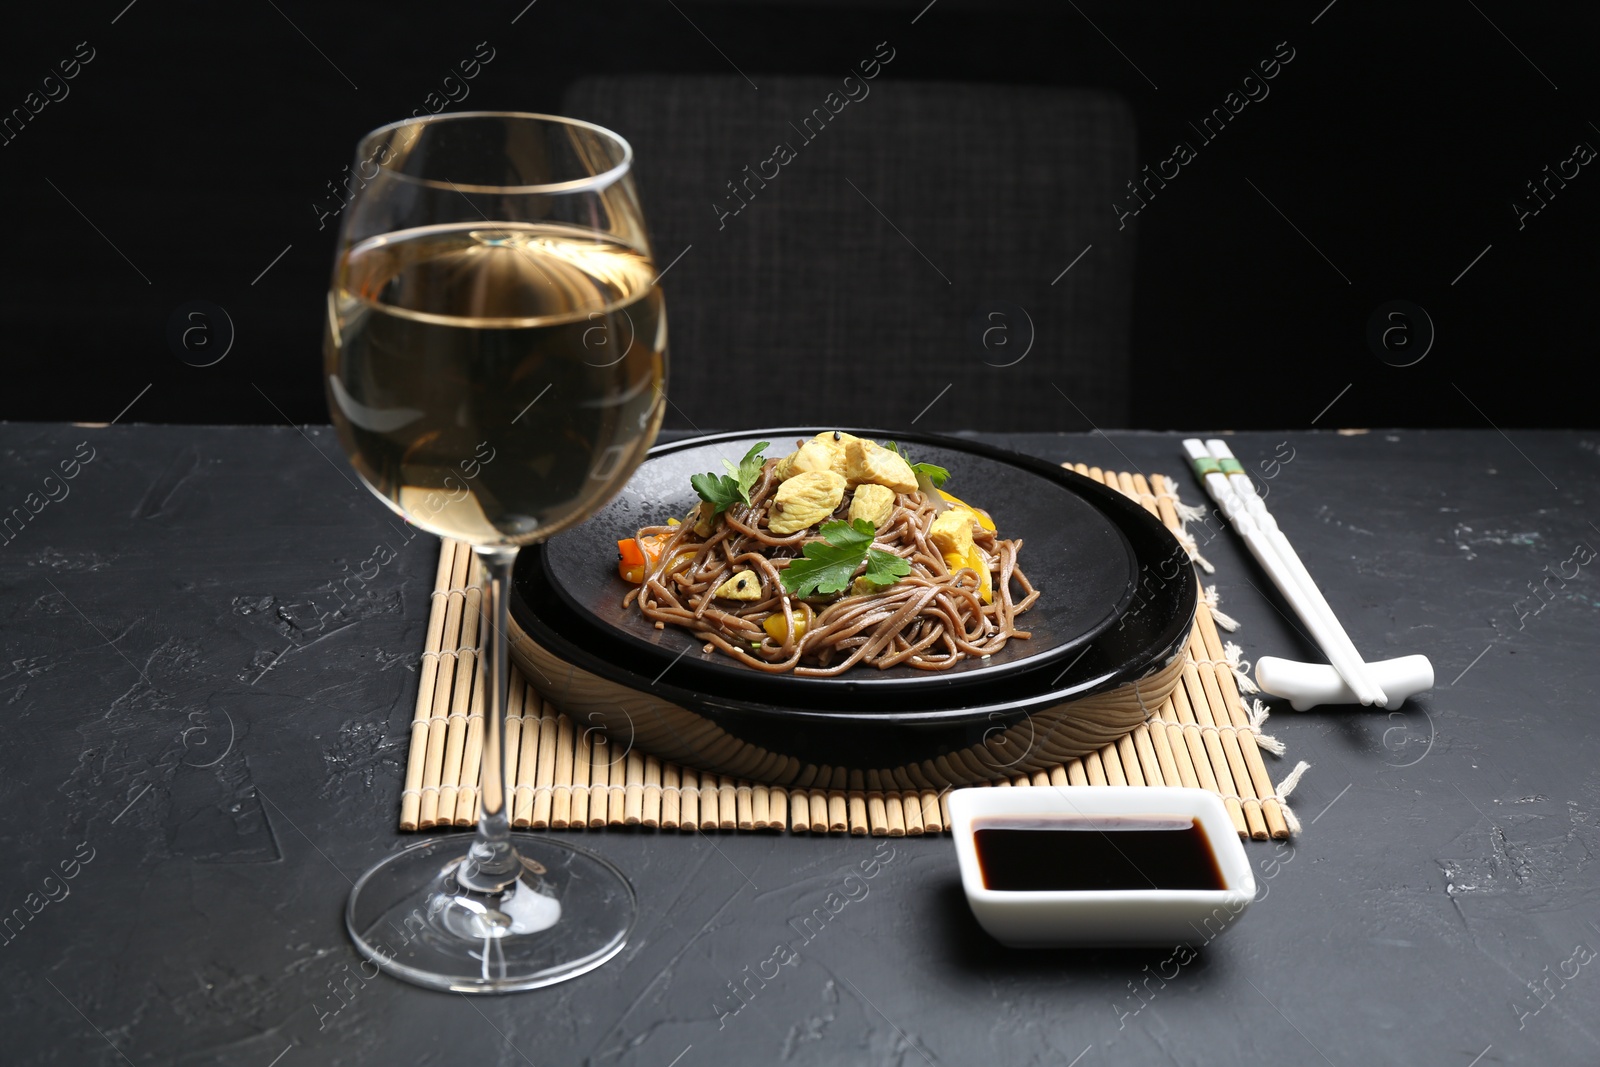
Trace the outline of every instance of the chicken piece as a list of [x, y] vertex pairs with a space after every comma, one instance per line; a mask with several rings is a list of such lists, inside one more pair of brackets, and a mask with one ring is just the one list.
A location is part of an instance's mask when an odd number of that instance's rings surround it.
[[937, 489], [938, 495], [948, 503], [956, 507], [971, 511], [980, 525], [987, 531], [995, 532], [996, 528], [992, 519], [984, 509], [975, 507], [942, 489]]
[[936, 517], [929, 530], [928, 539], [941, 553], [948, 568], [952, 571], [968, 565], [969, 556], [975, 546], [972, 527], [976, 517], [971, 512], [961, 508], [950, 508]]
[[761, 578], [749, 569], [738, 572], [717, 587], [714, 593], [715, 598], [743, 601], [752, 601], [760, 599], [762, 592]]
[[846, 486], [846, 479], [830, 470], [800, 473], [783, 482], [776, 492], [768, 521], [768, 530], [775, 535], [788, 535], [804, 529], [829, 517], [842, 501]]
[[840, 431], [823, 431], [811, 440], [822, 444], [830, 450], [832, 461], [832, 469], [837, 473], [848, 478], [848, 458], [847, 451], [849, 443], [858, 440], [856, 436]]
[[800, 474], [821, 471], [832, 471], [843, 475], [833, 449], [821, 441], [812, 440], [804, 443], [799, 449], [780, 460], [775, 471], [778, 480], [783, 481]]
[[860, 439], [854, 435], [841, 431], [835, 430], [833, 431], [824, 431], [816, 435], [813, 440], [823, 441], [843, 447], [847, 446], [849, 442]]
[[909, 465], [901, 456], [865, 439], [851, 439], [846, 446], [847, 464], [846, 478], [850, 485], [855, 486], [867, 483], [882, 485], [897, 493], [912, 493], [918, 488], [916, 476]]
[[824, 431], [801, 445], [799, 449], [780, 460], [775, 472], [780, 482], [796, 474], [830, 469], [842, 476], [846, 476], [848, 467], [846, 445], [857, 438], [841, 431]]
[[854, 493], [847, 517], [850, 522], [860, 519], [866, 519], [876, 528], [881, 528], [892, 513], [896, 497], [894, 491], [885, 486], [868, 482], [857, 487]]

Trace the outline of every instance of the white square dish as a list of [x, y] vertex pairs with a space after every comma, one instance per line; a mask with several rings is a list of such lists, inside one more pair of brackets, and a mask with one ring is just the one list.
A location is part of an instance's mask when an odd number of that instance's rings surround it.
[[[1247, 857], [1220, 797], [1205, 790], [1171, 787], [1047, 786], [960, 789], [949, 794], [950, 812], [964, 892], [977, 922], [996, 940], [1013, 947], [1178, 945], [1181, 941], [1209, 940], [1242, 914], [1256, 894], [1256, 883]], [[1075, 829], [1070, 824], [1105, 825], [1095, 820], [1161, 815], [1191, 818], [1204, 831], [1223, 889], [1124, 889], [1004, 890], [987, 888], [973, 832], [989, 822], [1035, 818]]]

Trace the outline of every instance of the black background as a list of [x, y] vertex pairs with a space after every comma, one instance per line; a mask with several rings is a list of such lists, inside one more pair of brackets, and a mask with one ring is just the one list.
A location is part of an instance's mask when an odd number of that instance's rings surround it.
[[[0, 406], [4, 419], [110, 421], [136, 397], [128, 422], [326, 422], [319, 370], [321, 305], [335, 234], [317, 218], [362, 132], [411, 113], [485, 40], [496, 52], [457, 108], [558, 109], [562, 87], [581, 74], [646, 71], [835, 73], [884, 38], [898, 49], [892, 78], [1113, 87], [1138, 113], [1142, 162], [1156, 162], [1283, 40], [1296, 51], [1263, 100], [1250, 106], [1129, 225], [1139, 251], [1133, 334], [1134, 423], [1140, 427], [1517, 426], [1591, 425], [1599, 178], [1588, 165], [1519, 230], [1513, 200], [1582, 142], [1600, 146], [1592, 57], [1596, 16], [1574, 4], [1536, 10], [1498, 0], [1406, 3], [1048, 4], [826, 5], [611, 3], [317, 5], [295, 0], [222, 5], [113, 0], [18, 17], [0, 39], [0, 111], [9, 113], [85, 40], [95, 58], [0, 151], [0, 184], [10, 219], [2, 312], [9, 379]], [[1386, 366], [1365, 341], [1369, 315], [1396, 298], [1426, 308], [1438, 335], [1426, 358], [1411, 367]], [[237, 332], [228, 357], [209, 367], [186, 366], [166, 341], [173, 310], [196, 298], [225, 308]], [[1197, 390], [1232, 399], [1196, 408]]]

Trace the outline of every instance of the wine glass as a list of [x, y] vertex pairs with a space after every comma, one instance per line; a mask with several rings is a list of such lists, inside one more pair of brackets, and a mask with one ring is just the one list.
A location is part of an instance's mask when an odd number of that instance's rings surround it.
[[585, 520], [622, 488], [655, 438], [663, 413], [666, 352], [664, 308], [631, 174], [632, 148], [615, 133], [574, 119], [524, 113], [460, 112], [400, 122], [375, 130], [360, 141], [328, 302], [324, 359], [330, 410], [341, 444], [362, 480], [379, 498], [420, 528], [469, 543], [486, 576], [481, 633], [489, 638], [480, 820], [470, 846], [455, 836], [422, 842], [399, 851], [365, 873], [352, 890], [345, 918], [356, 947], [383, 970], [420, 985], [462, 992], [503, 992], [544, 986], [594, 969], [621, 950], [637, 916], [634, 890], [620, 869], [586, 849], [544, 836], [509, 832], [501, 735], [507, 688], [507, 602], [517, 550]]

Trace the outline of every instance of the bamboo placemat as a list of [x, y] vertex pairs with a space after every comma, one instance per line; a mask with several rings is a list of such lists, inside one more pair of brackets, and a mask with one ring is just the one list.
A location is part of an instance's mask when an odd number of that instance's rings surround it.
[[[536, 830], [641, 826], [666, 830], [780, 830], [896, 836], [943, 832], [949, 826], [948, 789], [930, 789], [898, 770], [891, 776], [873, 771], [787, 789], [701, 772], [633, 750], [615, 754], [602, 732], [577, 726], [542, 697], [512, 665], [506, 738], [513, 827]], [[1203, 589], [1179, 684], [1145, 722], [1113, 744], [1046, 770], [987, 783], [997, 787], [1037, 785], [1176, 785], [1205, 788], [1221, 796], [1241, 837], [1287, 839], [1300, 825], [1285, 801], [1307, 766], [1302, 762], [1275, 787], [1260, 753], [1282, 754], [1283, 745], [1259, 731], [1268, 713], [1258, 700], [1247, 708], [1240, 691], [1254, 692], [1234, 645], [1222, 642], [1217, 626], [1236, 626], [1216, 609], [1215, 588]], [[478, 651], [481, 575], [465, 543], [442, 542], [421, 668], [399, 824], [402, 830], [467, 827], [475, 823], [483, 734], [482, 673]], [[1076, 471], [1126, 494], [1155, 515], [1194, 553], [1171, 480], [1068, 463]]]

